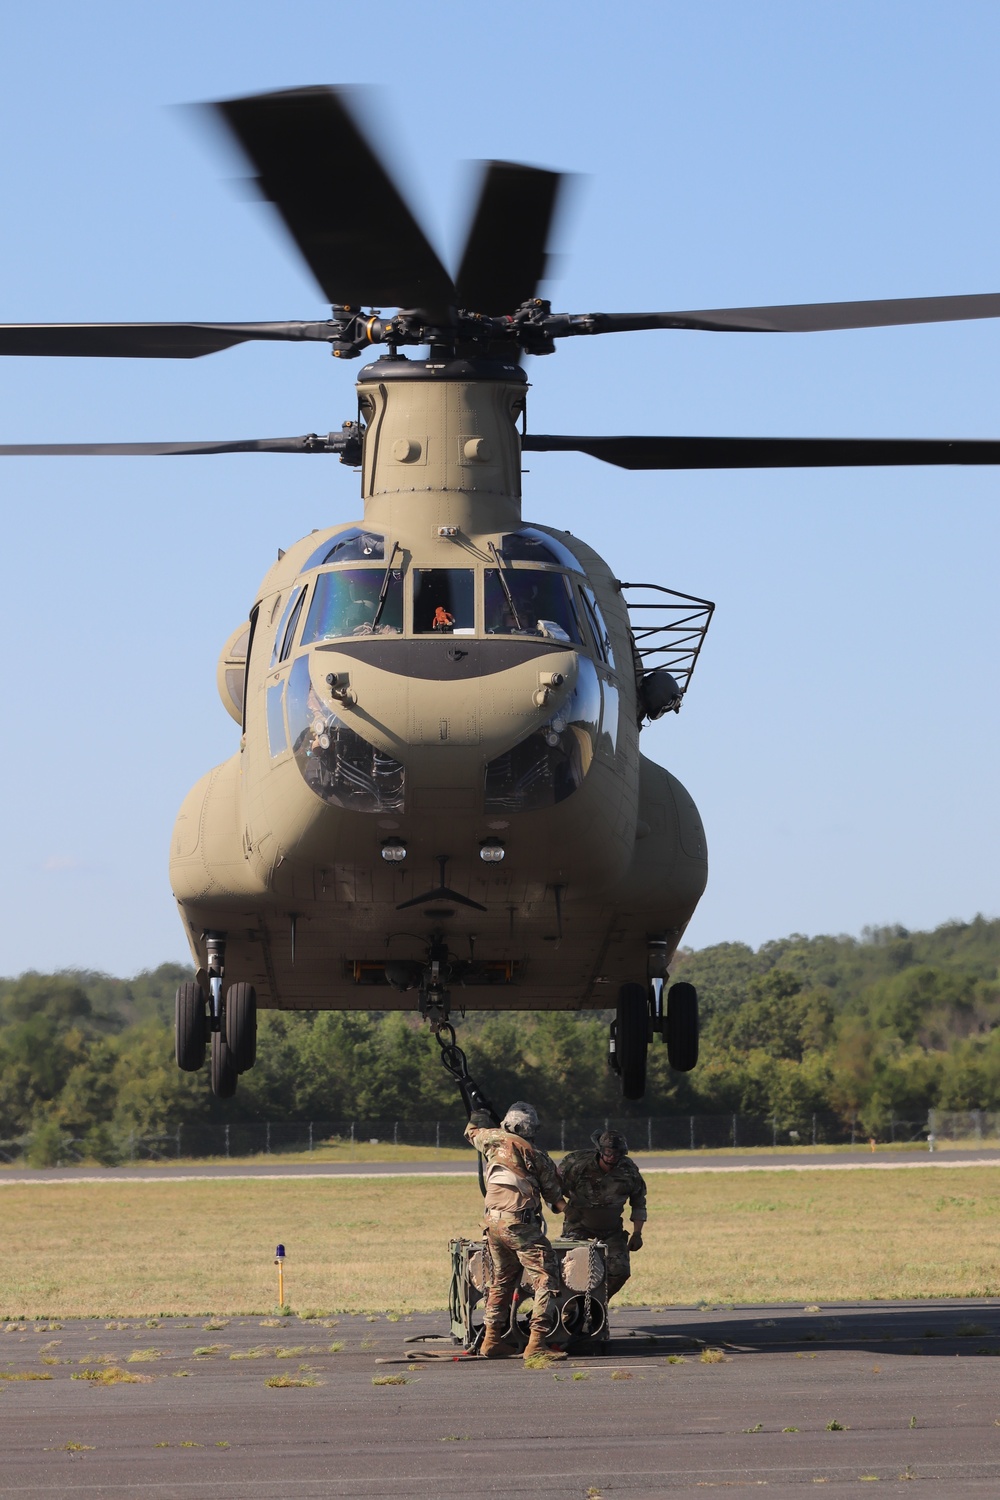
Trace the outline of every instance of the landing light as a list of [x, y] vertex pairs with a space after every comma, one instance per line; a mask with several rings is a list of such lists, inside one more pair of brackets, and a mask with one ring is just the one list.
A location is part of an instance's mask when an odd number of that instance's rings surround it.
[[501, 840], [488, 840], [481, 843], [479, 853], [482, 860], [488, 863], [497, 863], [502, 862], [505, 856], [505, 848]]
[[386, 861], [392, 863], [400, 863], [405, 860], [407, 852], [405, 843], [397, 839], [391, 839], [384, 842], [381, 847], [381, 857]]

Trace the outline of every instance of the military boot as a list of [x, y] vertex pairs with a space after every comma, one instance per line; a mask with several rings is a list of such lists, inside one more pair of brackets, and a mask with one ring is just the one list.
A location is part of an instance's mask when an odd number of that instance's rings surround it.
[[546, 1336], [541, 1329], [532, 1326], [528, 1343], [523, 1352], [523, 1357], [526, 1358], [537, 1355], [543, 1355], [552, 1359], [563, 1359], [567, 1357], [565, 1351], [557, 1347], [551, 1346], [546, 1342]]
[[484, 1338], [479, 1350], [480, 1357], [495, 1359], [513, 1357], [515, 1352], [511, 1346], [505, 1342], [498, 1330], [487, 1324]]

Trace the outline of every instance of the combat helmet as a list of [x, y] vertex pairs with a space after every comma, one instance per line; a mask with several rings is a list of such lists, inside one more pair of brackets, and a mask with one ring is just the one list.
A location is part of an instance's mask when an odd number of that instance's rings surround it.
[[628, 1155], [628, 1143], [626, 1137], [619, 1131], [609, 1129], [600, 1132], [596, 1131], [591, 1136], [592, 1141], [599, 1153], [615, 1154], [619, 1159]]
[[537, 1112], [531, 1104], [524, 1101], [515, 1101], [509, 1107], [501, 1123], [503, 1129], [529, 1140], [533, 1139], [539, 1127], [539, 1120]]

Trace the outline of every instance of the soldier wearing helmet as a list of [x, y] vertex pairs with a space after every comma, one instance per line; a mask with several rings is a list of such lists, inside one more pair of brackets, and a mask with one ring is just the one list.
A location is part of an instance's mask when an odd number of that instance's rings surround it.
[[[619, 1291], [631, 1276], [630, 1251], [641, 1251], [643, 1226], [647, 1218], [645, 1181], [629, 1156], [627, 1139], [620, 1132], [607, 1130], [593, 1135], [594, 1148], [568, 1154], [560, 1165], [559, 1171], [568, 1200], [564, 1223], [564, 1236], [581, 1239], [599, 1238], [607, 1244], [608, 1299]], [[626, 1200], [631, 1206], [632, 1234], [628, 1236], [623, 1225], [623, 1213]]]
[[520, 1100], [511, 1105], [498, 1128], [486, 1111], [473, 1111], [464, 1135], [484, 1158], [486, 1193], [484, 1211], [484, 1227], [491, 1270], [485, 1313], [485, 1335], [479, 1353], [486, 1358], [511, 1357], [515, 1351], [501, 1336], [508, 1324], [514, 1291], [525, 1271], [534, 1291], [530, 1335], [524, 1356], [544, 1353], [564, 1358], [563, 1352], [548, 1347], [545, 1336], [550, 1329], [553, 1296], [558, 1286], [558, 1271], [551, 1245], [541, 1230], [542, 1199], [560, 1214], [566, 1206], [558, 1173], [547, 1154], [532, 1143], [538, 1127], [538, 1116], [532, 1105]]

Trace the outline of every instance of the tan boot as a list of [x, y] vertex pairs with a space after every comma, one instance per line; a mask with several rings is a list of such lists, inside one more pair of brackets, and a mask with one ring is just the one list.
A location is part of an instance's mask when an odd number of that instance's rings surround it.
[[528, 1343], [523, 1352], [523, 1358], [527, 1358], [532, 1356], [543, 1355], [551, 1359], [563, 1359], [567, 1357], [564, 1350], [549, 1345], [542, 1330], [532, 1326]]
[[515, 1353], [514, 1349], [504, 1341], [499, 1332], [494, 1327], [487, 1325], [484, 1338], [479, 1350], [480, 1357], [491, 1359], [497, 1359], [513, 1357]]

